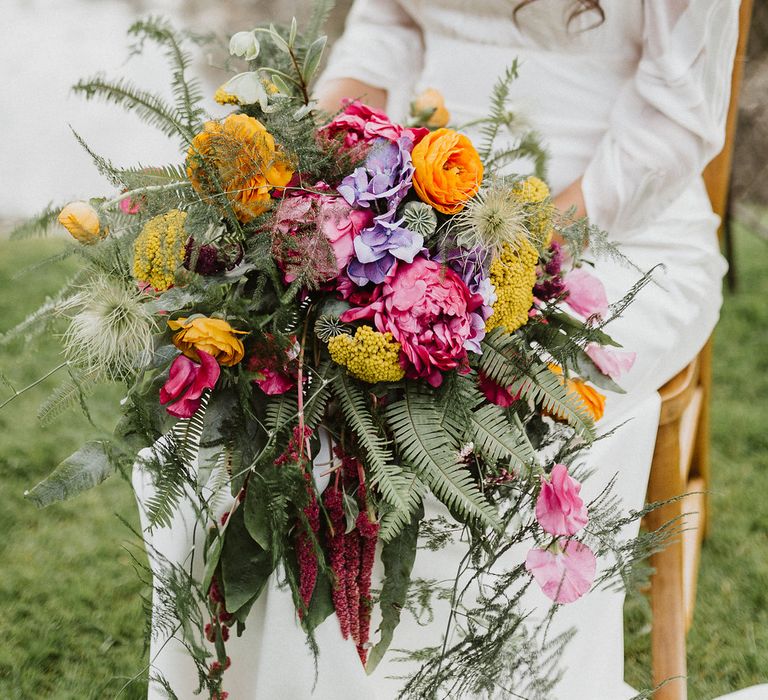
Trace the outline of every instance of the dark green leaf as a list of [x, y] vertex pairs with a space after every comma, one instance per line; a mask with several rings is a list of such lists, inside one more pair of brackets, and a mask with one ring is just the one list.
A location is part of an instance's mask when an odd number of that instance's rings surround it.
[[268, 491], [258, 488], [257, 474], [253, 474], [249, 483], [250, 487], [246, 491], [246, 496], [243, 505], [245, 527], [255, 542], [265, 550], [269, 550], [271, 534], [269, 514]]

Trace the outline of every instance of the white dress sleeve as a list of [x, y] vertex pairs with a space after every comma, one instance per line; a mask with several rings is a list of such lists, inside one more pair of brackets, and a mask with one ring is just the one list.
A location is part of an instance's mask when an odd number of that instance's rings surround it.
[[586, 169], [582, 183], [587, 213], [591, 221], [620, 239], [623, 233], [644, 226], [683, 193], [701, 173], [706, 165], [722, 148], [730, 93], [731, 75], [738, 33], [738, 0], [644, 0], [644, 25], [642, 54], [636, 74], [621, 92], [611, 113], [608, 129]]
[[387, 91], [390, 104], [394, 101], [398, 103], [411, 92], [415, 80], [421, 72], [424, 52], [422, 33], [411, 16], [397, 0], [356, 0], [348, 14], [344, 32], [333, 48], [329, 61], [319, 81], [319, 85], [334, 79], [355, 79], [367, 84]]

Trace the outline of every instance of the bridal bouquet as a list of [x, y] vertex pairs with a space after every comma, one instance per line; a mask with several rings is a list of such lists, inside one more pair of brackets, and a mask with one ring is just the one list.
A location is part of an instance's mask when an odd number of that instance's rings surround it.
[[[516, 649], [530, 641], [514, 590], [534, 582], [556, 603], [572, 602], [618, 571], [598, 573], [597, 558], [636, 545], [615, 540], [621, 522], [608, 495], [589, 506], [582, 500], [575, 455], [593, 440], [606, 398], [597, 389], [620, 390], [614, 381], [634, 358], [617, 350], [602, 328], [631, 298], [609, 308], [601, 285], [580, 255], [588, 242], [596, 249], [599, 232], [554, 210], [543, 174], [544, 158], [533, 133], [519, 132], [512, 147], [496, 148], [501, 133], [509, 145], [506, 98], [514, 67], [498, 82], [488, 118], [472, 124], [475, 140], [450, 123], [439, 93], [429, 91], [413, 101], [411, 121], [401, 125], [359, 101], [348, 101], [337, 115], [322, 114], [311, 99], [311, 85], [325, 46], [317, 12], [307, 32], [269, 26], [233, 35], [229, 51], [248, 65], [216, 91], [216, 100], [232, 109], [223, 119], [206, 118], [197, 84], [188, 79], [184, 39], [160, 20], [139, 22], [130, 34], [166, 47], [174, 66], [174, 103], [125, 83], [96, 78], [75, 86], [78, 92], [129, 107], [182, 144], [182, 161], [171, 166], [122, 168], [91, 152], [96, 165], [120, 193], [50, 211], [77, 241], [72, 250], [86, 262], [82, 273], [16, 332], [24, 336], [63, 317], [66, 380], [40, 410], [45, 420], [86, 399], [95, 382], [123, 381], [126, 391], [115, 436], [86, 444], [27, 495], [40, 506], [74, 495], [131, 466], [142, 448], [141, 468], [151, 472], [156, 492], [146, 505], [150, 528], [168, 526], [182, 499], [192, 499], [205, 540], [203, 581], [168, 561], [167, 596], [210, 697], [222, 698], [230, 627], [240, 632], [273, 573], [291, 590], [298, 618], [313, 647], [315, 627], [332, 614], [370, 672], [381, 659], [401, 617], [426, 583], [409, 581], [419, 538], [438, 548], [454, 530], [462, 532], [470, 554], [460, 575], [480, 578], [515, 541], [531, 544], [524, 566], [502, 573], [477, 601], [462, 602], [455, 586], [452, 611], [464, 606], [461, 641], [419, 656], [421, 670], [408, 687], [460, 682], [477, 688], [489, 682], [477, 659], [531, 678], [543, 669]], [[452, 519], [426, 517], [425, 503], [440, 501]], [[379, 546], [385, 574], [378, 590], [371, 574]], [[511, 174], [509, 165], [527, 162], [537, 174]], [[612, 557], [626, 576], [630, 557]], [[477, 652], [473, 668], [466, 668], [468, 648]]]

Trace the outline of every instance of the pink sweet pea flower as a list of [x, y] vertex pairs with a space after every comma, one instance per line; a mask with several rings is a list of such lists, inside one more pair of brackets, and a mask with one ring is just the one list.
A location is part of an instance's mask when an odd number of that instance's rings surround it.
[[170, 402], [175, 402], [165, 408], [168, 413], [179, 418], [191, 418], [200, 406], [203, 392], [214, 387], [220, 375], [220, 369], [219, 365], [213, 356], [198, 349], [200, 364], [183, 355], [178, 356], [170, 366], [169, 378], [160, 390], [160, 403], [164, 405]]
[[385, 113], [379, 110], [368, 106], [359, 101], [346, 99], [342, 103], [345, 109], [329, 123], [320, 129], [320, 133], [332, 138], [340, 133], [344, 134], [344, 144], [348, 149], [361, 144], [369, 144], [379, 138], [383, 138], [394, 143], [402, 136], [407, 136], [415, 145], [430, 131], [425, 128], [407, 128], [397, 124], [393, 124]]
[[129, 196], [120, 200], [119, 205], [120, 210], [125, 214], [130, 215], [135, 215], [141, 210], [142, 204], [142, 199], [134, 199]]
[[562, 464], [556, 464], [552, 470], [549, 481], [542, 475], [541, 482], [541, 488], [537, 501], [535, 511], [536, 517], [543, 530], [550, 534], [557, 536], [570, 536], [582, 529], [588, 523], [588, 512], [580, 495], [581, 483], [568, 474], [568, 468]]
[[510, 406], [518, 400], [521, 395], [520, 391], [513, 395], [509, 390], [488, 377], [484, 374], [480, 372], [479, 379], [479, 387], [489, 402], [505, 408]]
[[620, 376], [631, 369], [634, 364], [636, 357], [636, 352], [629, 352], [610, 350], [596, 343], [590, 343], [586, 348], [586, 353], [601, 372], [614, 380], [618, 380]]
[[577, 541], [567, 541], [557, 553], [542, 549], [531, 549], [528, 553], [525, 564], [527, 570], [531, 573], [544, 594], [556, 603], [572, 603], [590, 590], [596, 571], [596, 558], [589, 546]]
[[575, 312], [583, 316], [588, 317], [595, 314], [599, 317], [603, 317], [608, 312], [608, 301], [603, 283], [595, 276], [588, 272], [583, 268], [576, 268], [567, 274], [564, 281], [567, 294], [565, 301]]

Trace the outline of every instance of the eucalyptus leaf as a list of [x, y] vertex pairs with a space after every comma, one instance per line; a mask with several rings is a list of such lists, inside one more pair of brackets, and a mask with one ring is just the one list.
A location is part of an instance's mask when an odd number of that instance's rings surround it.
[[298, 29], [297, 21], [295, 15], [291, 21], [290, 29], [289, 33], [288, 44], [291, 48], [294, 47]]
[[392, 642], [394, 631], [399, 623], [402, 611], [405, 606], [413, 566], [417, 551], [419, 524], [423, 516], [423, 507], [419, 506], [419, 510], [407, 525], [392, 540], [384, 543], [381, 556], [384, 567], [384, 577], [380, 598], [380, 606], [382, 618], [379, 628], [380, 638], [377, 644], [371, 649], [365, 671], [370, 675], [377, 667]]
[[306, 52], [302, 68], [302, 76], [305, 83], [309, 85], [317, 70], [323, 55], [327, 40], [327, 36], [321, 36], [311, 43]]
[[285, 53], [290, 54], [291, 50], [290, 46], [277, 30], [274, 24], [271, 24], [269, 30], [269, 34], [273, 41], [276, 47], [281, 51]]
[[60, 463], [50, 475], [24, 495], [41, 508], [57, 502], [67, 500], [103, 482], [116, 471], [109, 454], [109, 443], [102, 441], [93, 441], [87, 443], [69, 457]]

